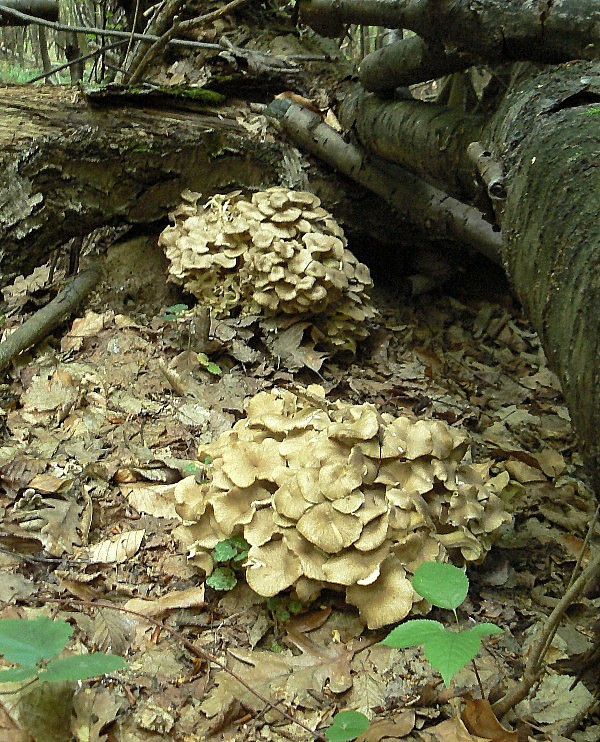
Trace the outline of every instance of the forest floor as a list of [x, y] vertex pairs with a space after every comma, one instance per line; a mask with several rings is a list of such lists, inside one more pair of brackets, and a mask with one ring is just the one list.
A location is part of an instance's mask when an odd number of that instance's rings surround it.
[[[174, 533], [181, 520], [175, 509], [174, 487], [193, 471], [198, 445], [210, 442], [244, 416], [245, 400], [262, 390], [319, 382], [331, 398], [374, 405], [382, 412], [440, 419], [469, 433], [474, 461], [492, 461], [491, 473], [509, 472], [512, 482], [509, 505], [514, 517], [481, 565], [469, 567], [470, 592], [458, 613], [461, 623], [474, 619], [496, 623], [505, 633], [489, 641], [477, 661], [479, 677], [493, 700], [522, 672], [524, 659], [545, 618], [565, 591], [596, 504], [581, 478], [582, 468], [557, 378], [548, 368], [538, 339], [503, 285], [485, 289], [480, 276], [467, 276], [442, 291], [402, 302], [376, 278], [375, 301], [381, 313], [370, 337], [352, 362], [326, 361], [319, 372], [290, 373], [266, 356], [248, 365], [237, 361], [224, 343], [209, 359], [219, 367], [215, 374], [198, 358], [189, 329], [164, 309], [182, 300], [166, 280], [166, 264], [154, 238], [138, 237], [111, 248], [104, 283], [63, 335], [20, 357], [4, 390], [0, 509], [0, 618], [48, 616], [65, 619], [76, 629], [69, 652], [106, 651], [125, 656], [130, 666], [116, 675], [70, 687], [40, 683], [0, 698], [0, 739], [76, 740], [305, 740], [311, 735], [266, 705], [223, 669], [194, 655], [182, 638], [217, 658], [255, 690], [281, 705], [296, 719], [312, 729], [324, 731], [337, 709], [349, 708], [367, 712], [378, 720], [363, 739], [451, 740], [488, 738], [443, 725], [452, 713], [439, 678], [417, 649], [400, 650], [377, 644], [387, 631], [367, 631], [354, 608], [345, 604], [341, 594], [325, 591], [313, 604], [286, 620], [286, 602], [268, 604], [241, 580], [233, 590], [221, 592], [206, 586]], [[590, 594], [574, 605], [553, 643], [536, 697], [524, 703], [504, 722], [535, 739], [600, 740], [600, 717], [592, 695], [583, 682], [570, 689], [580, 658], [592, 645], [592, 625], [600, 598]], [[43, 269], [5, 293], [9, 328], [44, 300]], [[454, 693], [477, 696], [477, 678], [470, 667], [455, 676]], [[506, 731], [494, 739], [516, 739]]]

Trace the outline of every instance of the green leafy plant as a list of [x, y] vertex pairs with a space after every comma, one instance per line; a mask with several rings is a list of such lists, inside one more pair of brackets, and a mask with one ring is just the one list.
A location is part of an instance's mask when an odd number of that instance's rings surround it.
[[301, 602], [289, 596], [275, 596], [267, 599], [267, 607], [276, 621], [281, 622], [285, 622], [293, 615], [300, 613], [304, 607]]
[[[438, 621], [414, 618], [393, 629], [381, 643], [385, 645], [401, 649], [423, 644], [424, 655], [435, 670], [439, 671], [447, 688], [456, 673], [472, 660], [480, 652], [482, 638], [492, 634], [503, 633], [502, 629], [491, 623], [482, 623], [465, 630], [450, 630]], [[453, 611], [457, 623], [456, 609], [466, 598], [470, 582], [462, 570], [452, 565], [435, 562], [424, 562], [416, 570], [411, 581], [415, 591], [433, 605]], [[333, 742], [353, 740], [365, 731], [369, 725], [368, 717], [357, 711], [344, 711], [333, 716], [333, 723], [325, 732], [325, 737]]]
[[[383, 641], [384, 645], [401, 648], [423, 645], [424, 654], [434, 669], [439, 671], [447, 688], [451, 683], [453, 676], [474, 658], [480, 651], [482, 637], [503, 632], [502, 629], [491, 623], [482, 623], [467, 629], [459, 630], [448, 629], [441, 622], [425, 619], [416, 619], [408, 621], [393, 629]], [[457, 621], [456, 609], [464, 600], [468, 592], [469, 582], [463, 571], [452, 565], [433, 562], [425, 562], [418, 567], [411, 581], [415, 591], [435, 606], [452, 610]]]
[[98, 652], [82, 655], [58, 656], [64, 649], [71, 636], [73, 628], [63, 620], [53, 620], [46, 617], [39, 617], [35, 619], [0, 619], [0, 655], [17, 666], [0, 672], [0, 683], [12, 683], [32, 679], [49, 682], [74, 681], [94, 677], [123, 668], [128, 664], [119, 656]]
[[221, 376], [223, 372], [219, 365], [211, 361], [205, 353], [199, 352], [197, 356], [199, 363], [210, 373], [217, 376]]
[[337, 713], [333, 718], [333, 723], [325, 732], [325, 738], [331, 742], [344, 742], [348, 740], [353, 740], [365, 732], [369, 725], [369, 719], [362, 713], [351, 710], [348, 710]]
[[184, 318], [185, 314], [189, 311], [189, 307], [185, 304], [176, 304], [165, 308], [164, 313], [160, 317], [161, 320], [171, 323], [175, 323]]
[[206, 580], [206, 584], [217, 590], [228, 591], [233, 589], [237, 583], [236, 570], [246, 558], [250, 547], [249, 544], [243, 537], [237, 536], [218, 542], [211, 553], [212, 558], [214, 562], [220, 565], [214, 569], [210, 576]]

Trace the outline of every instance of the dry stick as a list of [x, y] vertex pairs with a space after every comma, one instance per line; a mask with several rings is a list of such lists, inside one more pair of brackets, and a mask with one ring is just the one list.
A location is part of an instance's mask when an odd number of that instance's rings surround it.
[[36, 344], [46, 337], [58, 326], [67, 319], [94, 288], [101, 278], [101, 270], [100, 265], [97, 261], [76, 276], [54, 299], [28, 319], [4, 341], [0, 345], [0, 372], [4, 371], [14, 358], [20, 353]]
[[220, 659], [206, 650], [198, 647], [188, 640], [178, 631], [159, 621], [140, 612], [125, 608], [121, 606], [109, 603], [68, 598], [41, 598], [40, 600], [65, 606], [76, 605], [87, 607], [110, 609], [138, 617], [152, 624], [160, 630], [165, 630], [182, 644], [191, 654], [215, 664], [232, 677], [269, 708], [279, 713], [291, 723], [301, 727], [311, 735], [313, 739], [322, 742], [326, 739], [297, 719], [291, 714], [263, 695], [232, 670]]
[[[33, 24], [47, 27], [59, 31], [73, 31], [77, 33], [94, 34], [102, 36], [127, 39], [134, 38], [133, 39], [147, 43], [152, 43], [159, 40], [161, 37], [148, 34], [137, 33], [92, 27], [75, 26], [48, 21], [15, 10], [0, 4], [0, 13], [8, 15]], [[190, 41], [179, 39], [173, 39], [170, 44], [182, 47], [223, 50], [220, 44], [204, 42]]]
[[176, 22], [148, 49], [140, 61], [132, 72], [127, 82], [132, 85], [138, 83], [152, 60], [179, 34], [192, 31], [199, 26], [212, 21], [230, 12], [241, 5], [245, 4], [250, 0], [232, 0], [224, 6], [214, 11], [186, 21]]
[[598, 576], [600, 572], [600, 550], [598, 550], [587, 566], [556, 605], [546, 621], [541, 635], [535, 644], [526, 665], [522, 681], [511, 691], [491, 706], [495, 714], [499, 718], [527, 696], [533, 685], [537, 681], [545, 651], [557, 630], [562, 619], [567, 609], [584, 591], [591, 580]]
[[38, 75], [27, 80], [27, 83], [34, 83], [64, 69], [72, 66], [87, 59], [128, 43], [128, 40], [123, 40], [102, 46], [95, 50], [54, 68], [49, 72]]

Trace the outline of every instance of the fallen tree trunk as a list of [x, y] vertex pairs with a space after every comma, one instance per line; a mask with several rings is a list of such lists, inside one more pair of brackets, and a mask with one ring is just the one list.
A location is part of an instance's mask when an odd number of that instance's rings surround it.
[[[502, 230], [503, 238], [487, 224], [488, 234], [495, 236], [497, 253], [512, 284], [541, 340], [551, 365], [558, 374], [594, 487], [600, 493], [600, 225], [597, 213], [597, 195], [600, 191], [597, 155], [600, 148], [600, 76], [597, 63], [582, 62], [552, 69], [521, 83], [486, 125], [466, 115], [461, 124], [456, 111], [418, 101], [390, 101], [355, 91], [347, 96], [340, 110], [341, 121], [356, 133], [364, 149], [354, 146], [352, 168], [346, 155], [335, 159], [327, 140], [340, 136], [318, 121], [301, 126], [292, 123], [290, 109], [282, 114], [287, 133], [300, 145], [397, 205], [399, 195], [407, 212], [417, 219], [422, 212], [422, 191], [414, 187], [414, 175], [396, 168], [396, 181], [389, 179], [389, 166], [381, 165], [382, 175], [365, 178], [365, 171], [376, 166], [372, 155], [385, 155], [446, 187], [448, 193], [468, 189], [469, 161], [474, 184], [477, 170], [467, 149], [478, 130], [485, 144], [478, 149], [490, 154], [502, 173], [500, 198], [489, 198], [488, 212]], [[464, 226], [479, 224], [476, 230], [464, 230], [463, 241], [490, 256], [490, 238], [480, 240], [486, 223], [472, 215]], [[437, 233], [441, 226], [433, 219], [431, 229]], [[430, 119], [430, 126], [421, 125], [423, 119]], [[442, 151], [435, 160], [436, 145]]]
[[4, 284], [15, 274], [25, 272], [44, 262], [53, 249], [74, 237], [84, 235], [101, 226], [148, 223], [162, 219], [179, 203], [181, 191], [186, 188], [207, 193], [239, 187], [252, 187], [279, 182], [285, 145], [275, 142], [254, 142], [234, 119], [208, 114], [125, 107], [92, 108], [74, 88], [39, 88], [15, 86], [0, 88], [0, 200], [0, 274]]

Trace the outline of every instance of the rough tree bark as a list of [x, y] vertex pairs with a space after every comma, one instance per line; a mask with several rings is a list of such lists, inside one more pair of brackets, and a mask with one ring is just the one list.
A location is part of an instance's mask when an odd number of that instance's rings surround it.
[[50, 251], [73, 237], [87, 234], [98, 227], [132, 223], [148, 223], [165, 218], [169, 209], [179, 203], [181, 191], [187, 188], [207, 193], [239, 187], [257, 187], [278, 182], [285, 146], [276, 142], [257, 143], [246, 137], [243, 128], [232, 119], [194, 113], [132, 108], [91, 108], [77, 91], [67, 88], [39, 88], [16, 86], [0, 88], [0, 231], [0, 275], [4, 284], [13, 275], [27, 271], [46, 260]]
[[[300, 0], [300, 15], [318, 31], [333, 34], [344, 22], [407, 27], [418, 34], [368, 56], [361, 65], [361, 83], [372, 90], [391, 92], [394, 88], [457, 69], [479, 60], [488, 63], [515, 60], [567, 63], [540, 73], [532, 66], [488, 120], [433, 104], [380, 98], [356, 86], [347, 90], [338, 114], [345, 129], [352, 131], [367, 154], [386, 158], [434, 182], [449, 193], [476, 202], [502, 230], [500, 253], [505, 271], [541, 339], [550, 364], [559, 375], [592, 482], [600, 496], [600, 224], [596, 210], [600, 181], [597, 158], [600, 147], [600, 72], [598, 62], [571, 62], [574, 58], [597, 59], [600, 30], [600, 11], [596, 2], [564, 0], [554, 3], [483, 0], [475, 6], [469, 1], [376, 0]], [[500, 174], [493, 182], [480, 178], [477, 188], [473, 151], [473, 139], [481, 156], [487, 156]]]

